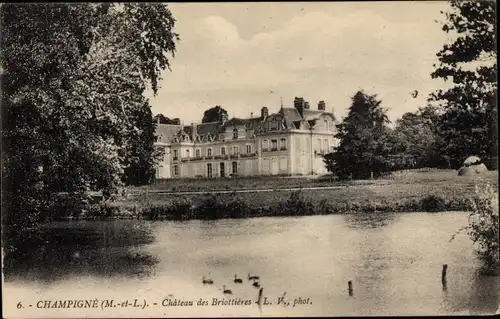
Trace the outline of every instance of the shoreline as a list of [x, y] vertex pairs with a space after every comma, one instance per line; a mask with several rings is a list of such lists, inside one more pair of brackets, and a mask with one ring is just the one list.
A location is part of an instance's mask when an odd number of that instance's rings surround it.
[[102, 203], [92, 205], [83, 213], [77, 216], [60, 216], [51, 220], [58, 221], [101, 220], [137, 220], [178, 221], [201, 220], [240, 219], [263, 217], [291, 217], [325, 215], [365, 214], [388, 213], [409, 213], [413, 212], [426, 213], [435, 213], [453, 211], [470, 211], [470, 200], [456, 197], [446, 199], [440, 196], [430, 195], [419, 198], [410, 198], [403, 200], [388, 201], [388, 199], [378, 200], [339, 201], [323, 199], [319, 201], [303, 195], [303, 191], [293, 191], [287, 197], [279, 196], [273, 191], [274, 202], [257, 201], [247, 196], [246, 197], [230, 194], [190, 196], [170, 198], [166, 201], [151, 203], [147, 201], [142, 203], [133, 201]]
[[330, 215], [360, 213], [393, 212], [411, 212], [432, 213], [448, 211], [471, 211], [471, 201], [476, 196], [475, 191], [476, 186], [483, 183], [492, 183], [494, 187], [498, 187], [497, 172], [491, 172], [483, 176], [462, 177], [452, 170], [416, 170], [414, 171], [400, 171], [382, 179], [342, 181], [331, 182], [314, 180], [289, 180], [285, 183], [283, 178], [253, 178], [233, 180], [174, 180], [167, 182], [163, 180], [144, 187], [129, 187], [124, 197], [105, 202], [101, 201], [86, 206], [83, 213], [79, 214], [70, 200], [50, 213], [47, 220], [104, 220], [131, 219], [184, 221], [189, 220], [214, 220], [228, 218], [234, 219], [260, 217]]

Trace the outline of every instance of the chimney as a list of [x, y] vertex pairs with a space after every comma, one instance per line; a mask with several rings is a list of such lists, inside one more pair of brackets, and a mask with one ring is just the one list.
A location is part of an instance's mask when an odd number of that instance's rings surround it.
[[160, 124], [160, 117], [161, 116], [157, 115], [157, 124]]
[[326, 107], [325, 101], [319, 101], [318, 104], [318, 110], [323, 111], [325, 111]]
[[228, 117], [227, 113], [222, 112], [220, 117], [220, 121], [223, 125], [228, 119]]
[[296, 108], [299, 113], [301, 117], [304, 117], [304, 113], [305, 105], [304, 99], [301, 97], [295, 97], [294, 102], [294, 107]]
[[262, 107], [261, 110], [261, 118], [264, 119], [267, 117], [268, 117], [269, 113], [268, 108], [266, 107]]
[[191, 131], [192, 134], [191, 139], [194, 143], [195, 142], [197, 134], [197, 127], [196, 123], [191, 123], [192, 131], [191, 129], [192, 133]]
[[304, 109], [309, 109], [310, 107], [309, 102], [305, 101], [307, 102], [304, 102]]

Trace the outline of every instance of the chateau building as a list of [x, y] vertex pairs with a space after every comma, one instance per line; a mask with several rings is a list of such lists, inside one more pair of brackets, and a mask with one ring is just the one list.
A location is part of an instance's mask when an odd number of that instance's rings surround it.
[[336, 120], [333, 112], [327, 112], [325, 101], [320, 101], [316, 110], [310, 109], [309, 103], [302, 98], [296, 97], [294, 101], [294, 107], [281, 107], [277, 113], [269, 114], [268, 107], [262, 107], [259, 117], [251, 116], [245, 119], [236, 118], [228, 119], [225, 114], [216, 122], [193, 124], [186, 126], [179, 124], [158, 124], [156, 132], [157, 139], [156, 146], [165, 149], [163, 160], [157, 166], [156, 178], [193, 178], [197, 177], [214, 178], [238, 176], [273, 175], [310, 175], [327, 173], [323, 158], [324, 154], [331, 152], [336, 143], [334, 137]]

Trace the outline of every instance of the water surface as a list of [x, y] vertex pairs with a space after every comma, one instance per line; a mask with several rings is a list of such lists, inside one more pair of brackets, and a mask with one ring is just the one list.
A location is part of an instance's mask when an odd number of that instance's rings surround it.
[[[450, 243], [451, 236], [461, 227], [467, 224], [467, 212], [432, 213], [387, 213], [229, 220], [176, 222], [121, 221], [109, 222], [76, 222], [54, 223], [46, 231], [48, 235], [45, 243], [34, 248], [32, 263], [21, 272], [9, 273], [5, 287], [4, 308], [8, 317], [65, 317], [79, 315], [92, 317], [205, 316], [327, 316], [481, 314], [496, 312], [499, 302], [499, 278], [478, 276], [480, 265], [475, 256], [473, 244], [466, 235], [460, 235]], [[84, 299], [146, 300], [149, 306], [145, 309], [115, 307], [111, 309], [36, 310], [37, 300]], [[212, 303], [214, 298], [223, 299], [236, 298], [257, 300], [258, 291], [246, 278], [248, 273], [260, 276], [264, 295], [274, 304], [258, 307], [254, 303], [250, 306], [205, 307], [195, 305], [200, 298]], [[164, 307], [160, 304], [167, 298], [194, 301], [194, 307]], [[441, 273], [443, 263], [448, 265], [446, 290], [442, 286]], [[291, 304], [287, 307], [277, 304], [277, 298], [284, 295]], [[202, 275], [212, 278], [215, 285], [202, 285]], [[310, 299], [308, 304], [292, 306], [294, 299]], [[224, 284], [234, 293], [227, 297], [219, 290]], [[243, 284], [235, 284], [232, 279], [236, 273], [243, 280]], [[348, 295], [348, 280], [353, 282], [353, 296]], [[20, 309], [15, 307], [19, 301], [33, 306]]]

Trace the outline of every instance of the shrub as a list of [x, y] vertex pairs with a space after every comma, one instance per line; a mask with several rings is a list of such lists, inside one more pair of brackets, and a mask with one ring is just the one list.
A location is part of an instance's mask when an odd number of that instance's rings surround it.
[[291, 193], [289, 198], [286, 202], [280, 203], [279, 207], [278, 214], [284, 216], [300, 216], [313, 215], [314, 211], [314, 205], [309, 201], [305, 199], [301, 191], [295, 191]]
[[423, 211], [432, 212], [437, 212], [442, 211], [446, 209], [446, 200], [441, 197], [434, 195], [429, 195], [427, 196], [421, 200], [420, 204]]
[[484, 262], [484, 268], [487, 274], [497, 274], [500, 268], [499, 245], [499, 222], [498, 195], [497, 191], [488, 183], [482, 188], [476, 186], [475, 195], [470, 202], [472, 210], [468, 218], [468, 225], [460, 229], [457, 233], [452, 236], [451, 241], [460, 232], [465, 230], [472, 240], [478, 247], [477, 251], [480, 259]]

